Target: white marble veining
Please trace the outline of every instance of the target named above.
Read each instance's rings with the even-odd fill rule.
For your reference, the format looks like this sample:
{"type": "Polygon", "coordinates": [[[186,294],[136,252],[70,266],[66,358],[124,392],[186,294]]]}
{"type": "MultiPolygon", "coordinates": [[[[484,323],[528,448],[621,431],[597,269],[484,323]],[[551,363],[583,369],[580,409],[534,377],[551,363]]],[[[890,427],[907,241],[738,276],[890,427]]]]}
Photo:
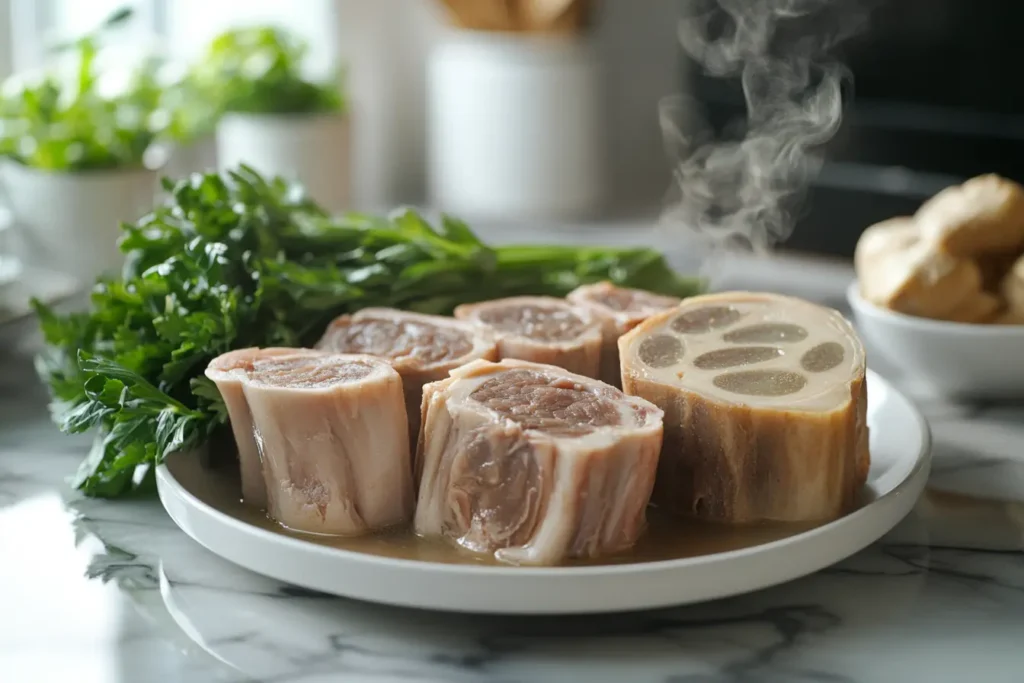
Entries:
{"type": "MultiPolygon", "coordinates": [[[[448,615],[381,607],[310,593],[238,569],[195,544],[174,526],[155,499],[110,502],[81,498],[62,484],[84,454],[85,440],[59,435],[46,419],[43,391],[33,380],[27,357],[0,350],[0,614],[0,681],[106,683],[274,681],[283,683],[433,681],[538,682],[555,680],[641,683],[950,681],[1017,682],[1024,673],[1024,405],[953,405],[923,398],[919,403],[931,422],[936,447],[930,491],[907,520],[877,544],[841,564],[801,580],[745,596],[687,608],[601,617],[513,618],[448,615]]],[[[743,268],[731,285],[780,289],[836,303],[850,274],[843,269],[779,267],[776,263],[761,271],[743,268]],[[786,287],[766,277],[786,271],[786,287]]]]}

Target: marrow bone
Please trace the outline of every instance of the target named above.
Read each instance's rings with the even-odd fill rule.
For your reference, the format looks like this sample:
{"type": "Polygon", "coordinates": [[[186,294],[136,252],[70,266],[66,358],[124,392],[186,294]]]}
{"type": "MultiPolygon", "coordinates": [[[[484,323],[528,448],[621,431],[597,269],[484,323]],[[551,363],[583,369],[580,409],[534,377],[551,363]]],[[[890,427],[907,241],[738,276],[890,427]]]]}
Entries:
{"type": "Polygon", "coordinates": [[[850,325],[838,312],[790,297],[742,292],[689,297],[676,309],[653,316],[619,340],[625,393],[647,399],[665,412],[665,436],[653,498],[654,504],[678,513],[724,522],[788,521],[802,522],[830,520],[855,507],[869,467],[864,348],[850,325]]]}

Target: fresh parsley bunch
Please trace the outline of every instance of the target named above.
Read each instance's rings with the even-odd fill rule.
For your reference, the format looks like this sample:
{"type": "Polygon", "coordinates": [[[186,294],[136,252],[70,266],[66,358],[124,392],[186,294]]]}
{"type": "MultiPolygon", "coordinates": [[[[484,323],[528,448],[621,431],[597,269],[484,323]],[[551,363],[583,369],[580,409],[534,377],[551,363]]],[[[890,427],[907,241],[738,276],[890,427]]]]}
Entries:
{"type": "Polygon", "coordinates": [[[89,312],[61,315],[35,301],[47,345],[37,367],[51,390],[53,418],[65,433],[97,429],[99,436],[75,483],[89,496],[115,497],[152,486],[153,469],[168,453],[202,447],[227,419],[218,391],[202,374],[210,359],[233,348],[313,345],[333,317],[371,305],[447,315],[457,304],[514,295],[564,295],[580,284],[603,280],[682,297],[699,292],[699,281],[678,277],[655,250],[533,245],[492,247],[480,241],[464,222],[444,215],[435,226],[414,209],[401,209],[384,218],[357,214],[332,219],[298,188],[243,167],[226,175],[196,174],[175,183],[164,180],[168,200],[134,225],[125,225],[121,248],[127,257],[122,277],[96,283],[89,312]]]}

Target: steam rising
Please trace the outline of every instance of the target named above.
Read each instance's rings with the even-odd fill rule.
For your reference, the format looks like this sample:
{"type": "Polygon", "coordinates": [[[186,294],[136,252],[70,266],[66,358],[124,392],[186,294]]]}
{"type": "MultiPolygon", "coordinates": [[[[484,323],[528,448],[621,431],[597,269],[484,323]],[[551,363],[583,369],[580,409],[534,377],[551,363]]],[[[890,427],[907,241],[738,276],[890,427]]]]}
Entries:
{"type": "Polygon", "coordinates": [[[813,149],[835,135],[842,118],[841,83],[849,75],[841,64],[826,60],[829,49],[862,27],[866,13],[834,0],[709,0],[710,10],[685,18],[678,33],[683,47],[713,78],[740,78],[747,111],[746,120],[719,139],[695,114],[695,104],[680,96],[661,103],[661,121],[667,144],[677,161],[672,196],[661,220],[671,228],[689,230],[714,251],[739,248],[765,251],[788,237],[793,228],[793,211],[821,163],[813,149]]]}

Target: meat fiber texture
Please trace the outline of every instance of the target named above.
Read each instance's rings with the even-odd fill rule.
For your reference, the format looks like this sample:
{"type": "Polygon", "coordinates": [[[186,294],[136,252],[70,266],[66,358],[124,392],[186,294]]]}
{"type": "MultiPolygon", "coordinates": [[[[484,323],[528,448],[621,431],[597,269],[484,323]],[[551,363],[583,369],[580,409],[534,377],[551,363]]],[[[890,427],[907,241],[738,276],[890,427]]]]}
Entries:
{"type": "Polygon", "coordinates": [[[621,387],[618,338],[652,315],[678,305],[681,299],[655,294],[642,290],[620,287],[606,281],[581,286],[569,293],[565,298],[572,304],[589,310],[601,321],[603,337],[599,379],[616,387],[621,387]]]}
{"type": "Polygon", "coordinates": [[[418,535],[445,538],[468,550],[511,564],[556,565],[573,558],[594,558],[631,549],[645,528],[645,512],[652,490],[662,438],[662,411],[653,405],[600,382],[552,366],[515,360],[496,362],[477,361],[453,371],[450,378],[424,387],[423,418],[415,464],[419,488],[414,525],[418,535]]]}
{"type": "Polygon", "coordinates": [[[410,444],[414,444],[418,434],[423,387],[426,383],[446,378],[450,370],[476,359],[498,360],[497,342],[490,329],[448,317],[420,314],[388,308],[366,308],[352,315],[339,316],[330,324],[317,345],[318,349],[338,353],[365,353],[387,360],[402,377],[409,425],[410,444]]]}
{"type": "Polygon", "coordinates": [[[739,523],[763,521],[810,522],[831,520],[855,508],[867,476],[869,461],[864,349],[850,324],[837,312],[799,299],[768,294],[733,292],[688,298],[677,308],[652,317],[619,339],[624,391],[658,405],[665,412],[665,435],[653,500],[655,506],[709,520],[739,523]]]}
{"type": "Polygon", "coordinates": [[[487,326],[495,332],[498,344],[498,354],[501,359],[517,359],[556,366],[587,377],[597,378],[600,373],[602,338],[602,323],[589,309],[572,305],[566,300],[553,297],[535,297],[521,296],[462,305],[455,309],[454,314],[456,318],[487,326]]]}
{"type": "Polygon", "coordinates": [[[386,362],[368,355],[336,354],[300,349],[251,349],[230,352],[213,360],[205,373],[216,383],[225,401],[238,448],[245,502],[266,507],[268,514],[288,529],[315,533],[353,536],[407,522],[411,518],[414,499],[410,452],[405,430],[406,412],[400,375],[386,362]]]}
{"type": "Polygon", "coordinates": [[[243,379],[257,361],[280,356],[297,356],[307,353],[304,349],[274,347],[261,349],[247,348],[233,351],[220,355],[209,363],[206,373],[216,384],[226,406],[239,458],[242,494],[244,503],[265,509],[267,505],[267,487],[264,479],[262,462],[243,388],[243,379]]]}

